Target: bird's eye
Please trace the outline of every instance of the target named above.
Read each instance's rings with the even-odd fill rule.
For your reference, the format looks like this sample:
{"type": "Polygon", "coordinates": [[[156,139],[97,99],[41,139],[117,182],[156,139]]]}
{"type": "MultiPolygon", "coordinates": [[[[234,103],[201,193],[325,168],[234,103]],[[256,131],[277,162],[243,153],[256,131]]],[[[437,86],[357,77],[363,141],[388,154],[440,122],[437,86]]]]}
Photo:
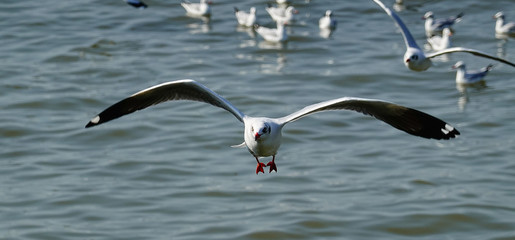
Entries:
{"type": "Polygon", "coordinates": [[[254,128],[252,126],[250,130],[252,131],[250,132],[254,132],[254,128]]]}

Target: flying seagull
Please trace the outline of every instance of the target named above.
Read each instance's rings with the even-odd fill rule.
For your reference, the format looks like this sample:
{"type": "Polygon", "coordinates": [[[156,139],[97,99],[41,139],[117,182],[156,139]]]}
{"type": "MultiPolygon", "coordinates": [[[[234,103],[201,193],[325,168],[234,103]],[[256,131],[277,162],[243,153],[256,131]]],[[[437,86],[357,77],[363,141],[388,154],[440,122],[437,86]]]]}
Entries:
{"type": "Polygon", "coordinates": [[[236,147],[247,147],[248,151],[254,156],[257,162],[256,175],[260,172],[264,173],[263,168],[269,166],[271,171],[276,170],[275,157],[280,146],[282,135],[281,131],[286,124],[297,120],[313,113],[332,110],[353,110],[379,119],[398,129],[413,135],[433,139],[450,139],[461,133],[449,124],[437,118],[417,110],[409,108],[385,101],[370,99],[347,97],[340,98],[314,104],[281,118],[253,117],[244,114],[227,100],[203,85],[193,80],[188,79],[162,83],[140,91],[112,105],[90,120],[86,128],[92,127],[162,102],[180,100],[187,100],[203,102],[226,110],[235,116],[238,120],[244,124],[244,142],[236,147]],[[272,155],[272,161],[265,165],[259,161],[259,157],[268,157],[272,155]]]}
{"type": "Polygon", "coordinates": [[[483,52],[477,50],[460,47],[453,47],[430,53],[424,53],[422,49],[418,45],[406,26],[398,15],[387,7],[379,0],[374,0],[374,2],[380,6],[397,24],[400,29],[402,34],[404,38],[405,44],[407,49],[404,55],[404,63],[410,70],[417,71],[424,71],[432,66],[431,58],[441,55],[450,53],[459,52],[465,52],[470,53],[474,55],[492,59],[515,67],[515,63],[510,62],[504,59],[493,56],[483,52]]]}

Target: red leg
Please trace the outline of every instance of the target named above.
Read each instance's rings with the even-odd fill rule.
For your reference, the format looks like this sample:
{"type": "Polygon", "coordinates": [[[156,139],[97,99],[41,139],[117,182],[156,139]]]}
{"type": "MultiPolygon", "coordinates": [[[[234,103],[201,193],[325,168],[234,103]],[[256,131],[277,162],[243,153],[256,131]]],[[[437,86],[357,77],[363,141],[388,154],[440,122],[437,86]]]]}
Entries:
{"type": "Polygon", "coordinates": [[[267,167],[266,166],[265,164],[260,162],[257,157],[255,157],[257,162],[256,174],[258,174],[260,172],[264,173],[264,171],[263,167],[267,167]]]}
{"type": "Polygon", "coordinates": [[[268,166],[270,167],[269,172],[270,173],[275,170],[277,173],[277,168],[275,162],[275,156],[274,154],[272,161],[267,163],[267,167],[268,166]]]}

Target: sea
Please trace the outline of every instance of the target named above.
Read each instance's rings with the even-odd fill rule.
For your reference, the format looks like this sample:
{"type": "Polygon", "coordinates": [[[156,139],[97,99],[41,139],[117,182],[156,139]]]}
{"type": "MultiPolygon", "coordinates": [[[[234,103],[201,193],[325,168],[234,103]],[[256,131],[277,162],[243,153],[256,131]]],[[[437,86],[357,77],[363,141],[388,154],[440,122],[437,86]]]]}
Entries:
{"type": "MultiPolygon", "coordinates": [[[[512,66],[466,53],[455,53],[436,58],[432,67],[422,72],[411,71],[403,65],[404,43],[400,32],[391,18],[372,0],[353,1],[289,0],[298,12],[287,27],[289,39],[286,43],[267,43],[251,29],[237,26],[233,7],[246,11],[256,6],[259,25],[276,27],[265,8],[274,1],[252,0],[246,1],[212,0],[210,19],[188,16],[178,0],[144,0],[148,8],[136,9],[121,0],[47,1],[2,0],[0,11],[0,239],[85,239],[94,240],[189,239],[431,239],[506,240],[515,238],[515,70],[512,66]],[[379,99],[417,109],[442,119],[459,130],[462,135],[452,140],[432,140],[409,135],[371,117],[352,111],[336,111],[316,113],[284,126],[282,145],[276,157],[278,172],[255,174],[256,160],[246,149],[230,148],[243,142],[243,125],[232,114],[208,104],[190,101],[177,101],[162,103],[92,128],[83,127],[102,110],[140,90],[159,84],[180,79],[194,79],[224,97],[245,114],[252,116],[282,117],[311,104],[344,96],[379,99]],[[493,68],[479,85],[456,86],[453,65],[462,60],[470,70],[493,64],[493,68]],[[327,9],[332,11],[339,24],[333,32],[320,31],[318,22],[327,9]]],[[[430,10],[440,19],[464,12],[462,20],[453,26],[452,45],[471,48],[515,62],[515,39],[495,36],[493,14],[503,10],[507,21],[515,21],[515,2],[511,0],[426,1],[408,0],[397,6],[393,0],[384,0],[404,21],[421,47],[427,49],[422,16],[430,10]]]]}

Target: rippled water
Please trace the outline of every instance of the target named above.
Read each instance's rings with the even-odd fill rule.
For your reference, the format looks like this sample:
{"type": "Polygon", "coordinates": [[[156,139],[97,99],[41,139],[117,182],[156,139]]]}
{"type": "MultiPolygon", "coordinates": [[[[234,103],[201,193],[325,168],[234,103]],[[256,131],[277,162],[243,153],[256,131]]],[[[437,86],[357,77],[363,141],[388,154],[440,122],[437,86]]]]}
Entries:
{"type": "MultiPolygon", "coordinates": [[[[492,61],[465,54],[453,54],[425,72],[411,72],[400,62],[404,51],[402,38],[389,17],[371,1],[293,1],[299,12],[296,22],[289,28],[290,41],[284,45],[269,44],[236,26],[232,6],[245,10],[256,5],[261,24],[273,26],[264,9],[267,1],[215,1],[210,23],[187,17],[177,1],[148,0],[149,9],[137,10],[120,1],[22,1],[6,0],[0,9],[0,145],[0,239],[372,239],[515,239],[515,142],[515,76],[513,67],[496,63],[484,86],[468,88],[462,93],[455,86],[451,65],[462,59],[473,69],[485,66],[492,61]],[[457,127],[463,134],[457,139],[446,141],[428,140],[407,135],[371,118],[350,112],[321,113],[288,125],[284,130],[284,141],[277,158],[279,173],[255,175],[255,160],[247,151],[228,147],[242,141],[242,125],[228,113],[205,104],[189,102],[163,104],[92,129],[83,129],[88,120],[109,105],[139,90],[160,83],[184,78],[195,79],[221,94],[249,115],[279,117],[316,102],[344,96],[379,98],[416,108],[442,118],[457,127]],[[338,28],[328,40],[320,36],[316,21],[328,9],[332,9],[339,22],[338,28]]],[[[515,9],[513,0],[455,2],[451,1],[408,1],[406,9],[399,13],[421,45],[424,40],[422,15],[429,10],[442,17],[465,11],[464,20],[455,26],[454,45],[474,48],[515,61],[513,40],[495,39],[493,14],[504,9],[508,19],[515,20],[515,9]]]]}

